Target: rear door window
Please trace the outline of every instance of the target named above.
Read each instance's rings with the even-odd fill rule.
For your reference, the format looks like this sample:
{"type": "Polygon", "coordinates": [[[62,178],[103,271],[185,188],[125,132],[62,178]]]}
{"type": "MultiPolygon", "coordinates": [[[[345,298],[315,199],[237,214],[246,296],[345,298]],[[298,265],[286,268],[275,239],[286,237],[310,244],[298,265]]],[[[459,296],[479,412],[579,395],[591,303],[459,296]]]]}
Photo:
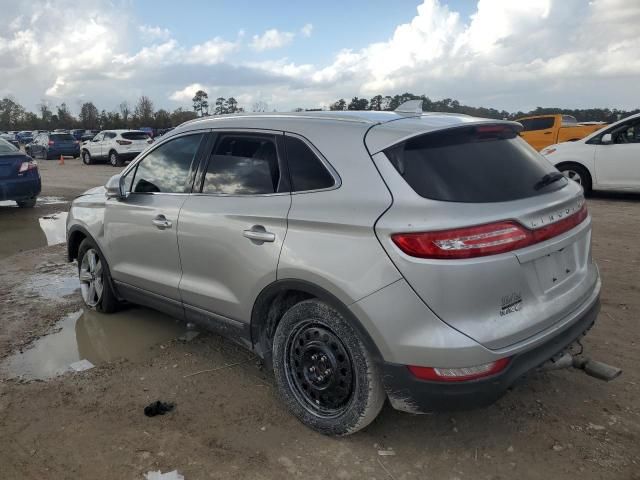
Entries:
{"type": "Polygon", "coordinates": [[[202,187],[202,193],[213,194],[242,195],[255,195],[272,194],[278,192],[280,180],[280,170],[276,142],[274,136],[250,135],[221,135],[218,139],[208,163],[202,187]]]}
{"type": "Polygon", "coordinates": [[[425,198],[444,201],[480,203],[509,201],[533,196],[560,189],[568,183],[564,177],[541,188],[539,183],[543,176],[557,170],[518,136],[516,131],[508,126],[482,126],[456,128],[417,136],[384,151],[395,168],[416,193],[425,198]]]}
{"type": "Polygon", "coordinates": [[[555,121],[554,117],[544,117],[540,118],[536,118],[520,120],[519,123],[523,124],[523,130],[528,131],[545,130],[553,128],[553,126],[555,121]]]}
{"type": "Polygon", "coordinates": [[[310,148],[305,142],[298,138],[287,135],[285,138],[287,161],[292,183],[292,190],[299,192],[326,189],[334,186],[335,182],[333,177],[319,158],[310,148]]]}

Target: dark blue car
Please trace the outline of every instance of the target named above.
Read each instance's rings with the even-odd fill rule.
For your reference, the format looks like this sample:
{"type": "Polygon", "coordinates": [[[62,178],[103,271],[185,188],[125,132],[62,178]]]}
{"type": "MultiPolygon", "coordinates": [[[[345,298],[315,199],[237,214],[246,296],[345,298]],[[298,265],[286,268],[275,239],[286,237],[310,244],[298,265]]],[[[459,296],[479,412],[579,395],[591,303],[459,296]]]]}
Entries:
{"type": "Polygon", "coordinates": [[[79,142],[70,133],[42,133],[37,135],[33,141],[29,146],[29,154],[35,158],[50,159],[55,159],[61,156],[66,156],[79,157],[80,153],[80,147],[79,142]]]}
{"type": "Polygon", "coordinates": [[[36,203],[36,199],[41,190],[41,181],[36,162],[9,142],[0,139],[0,201],[10,200],[16,201],[19,207],[24,208],[34,207],[36,203]]]}

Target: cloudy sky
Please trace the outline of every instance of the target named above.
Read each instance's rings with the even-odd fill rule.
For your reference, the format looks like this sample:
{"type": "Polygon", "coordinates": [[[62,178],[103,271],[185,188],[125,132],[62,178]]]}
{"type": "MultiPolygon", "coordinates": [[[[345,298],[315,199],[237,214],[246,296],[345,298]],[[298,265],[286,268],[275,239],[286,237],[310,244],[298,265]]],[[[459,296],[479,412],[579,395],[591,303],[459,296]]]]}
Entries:
{"type": "Polygon", "coordinates": [[[341,97],[384,95],[409,91],[436,99],[450,97],[470,105],[523,111],[539,106],[636,108],[640,106],[640,0],[327,0],[312,2],[232,0],[169,1],[135,0],[0,0],[0,96],[10,95],[31,110],[44,100],[53,106],[66,102],[76,113],[82,102],[91,100],[101,109],[115,109],[122,100],[133,102],[141,93],[150,96],[158,108],[190,107],[194,91],[203,87],[212,98],[234,96],[247,109],[260,100],[279,110],[325,106],[341,97]]]}

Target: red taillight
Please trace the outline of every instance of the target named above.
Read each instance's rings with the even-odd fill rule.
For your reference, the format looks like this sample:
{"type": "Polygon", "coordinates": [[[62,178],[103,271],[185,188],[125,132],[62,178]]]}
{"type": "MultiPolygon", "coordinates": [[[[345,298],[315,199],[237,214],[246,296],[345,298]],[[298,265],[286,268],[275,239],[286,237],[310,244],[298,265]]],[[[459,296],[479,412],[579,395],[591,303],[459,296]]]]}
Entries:
{"type": "Polygon", "coordinates": [[[407,367],[414,376],[422,380],[449,382],[467,381],[490,376],[498,373],[505,369],[510,362],[510,358],[506,357],[492,362],[476,366],[456,368],[430,367],[410,366],[407,367]]]}
{"type": "Polygon", "coordinates": [[[52,140],[49,140],[48,143],[49,146],[53,145],[56,143],[52,140]]]}
{"type": "Polygon", "coordinates": [[[129,145],[133,143],[131,141],[123,140],[116,140],[116,142],[120,145],[129,145]]]}
{"type": "Polygon", "coordinates": [[[26,161],[21,163],[19,170],[20,174],[24,173],[30,170],[34,170],[37,169],[37,162],[33,160],[29,160],[31,161],[26,161]]]}
{"type": "Polygon", "coordinates": [[[583,222],[588,216],[587,208],[585,203],[579,211],[555,223],[533,230],[527,229],[519,223],[514,221],[506,221],[489,224],[442,231],[393,234],[391,238],[396,245],[406,254],[414,257],[436,259],[461,259],[479,257],[508,252],[541,242],[561,234],[573,228],[583,222]]]}

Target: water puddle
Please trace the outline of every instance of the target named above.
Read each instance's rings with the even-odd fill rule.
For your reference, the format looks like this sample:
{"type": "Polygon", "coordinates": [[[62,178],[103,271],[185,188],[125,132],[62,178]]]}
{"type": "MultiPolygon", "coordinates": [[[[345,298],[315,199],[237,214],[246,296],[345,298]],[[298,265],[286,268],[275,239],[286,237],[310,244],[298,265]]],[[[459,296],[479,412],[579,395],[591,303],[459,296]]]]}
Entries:
{"type": "Polygon", "coordinates": [[[68,212],[60,212],[55,214],[43,216],[39,218],[39,224],[46,237],[47,245],[53,245],[67,242],[66,241],[66,223],[68,212]]]}
{"type": "MultiPolygon", "coordinates": [[[[0,208],[0,259],[23,251],[66,242],[66,226],[67,212],[60,212],[44,215],[36,209],[0,208]]],[[[0,202],[2,208],[4,202],[0,202]]]]}
{"type": "Polygon", "coordinates": [[[0,367],[8,377],[22,377],[28,379],[48,379],[71,370],[70,364],[87,359],[91,364],[96,365],[120,359],[138,360],[146,357],[150,352],[149,347],[171,340],[185,334],[188,330],[185,324],[161,313],[145,308],[133,308],[115,314],[107,315],[92,311],[78,311],[63,317],[56,325],[53,333],[40,338],[29,348],[6,358],[0,367]]]}

